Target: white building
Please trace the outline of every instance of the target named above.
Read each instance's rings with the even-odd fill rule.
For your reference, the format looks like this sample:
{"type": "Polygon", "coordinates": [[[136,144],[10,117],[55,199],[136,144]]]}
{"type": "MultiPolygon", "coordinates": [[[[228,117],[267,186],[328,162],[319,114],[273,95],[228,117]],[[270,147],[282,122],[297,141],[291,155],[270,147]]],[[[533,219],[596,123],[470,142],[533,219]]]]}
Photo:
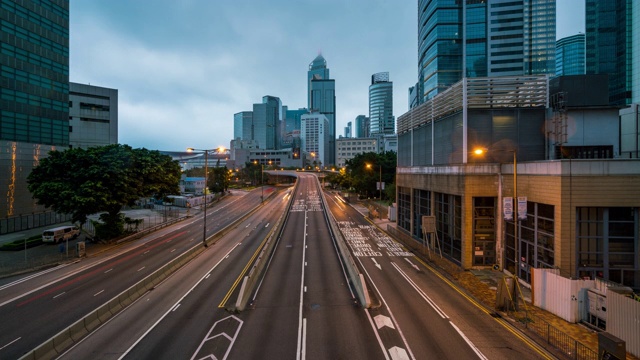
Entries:
{"type": "Polygon", "coordinates": [[[330,136],[329,119],[323,114],[314,112],[312,113],[303,115],[301,118],[301,130],[300,134],[301,140],[301,149],[306,154],[309,164],[313,164],[315,162],[320,166],[329,165],[330,148],[330,136]]]}

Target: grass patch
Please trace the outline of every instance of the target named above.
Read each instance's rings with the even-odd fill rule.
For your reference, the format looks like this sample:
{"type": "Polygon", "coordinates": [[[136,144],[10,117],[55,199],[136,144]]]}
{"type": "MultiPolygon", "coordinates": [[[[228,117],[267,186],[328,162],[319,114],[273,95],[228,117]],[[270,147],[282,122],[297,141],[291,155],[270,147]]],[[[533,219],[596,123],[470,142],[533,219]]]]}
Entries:
{"type": "MultiPolygon", "coordinates": [[[[25,239],[20,239],[22,240],[17,240],[12,242],[3,244],[0,248],[0,251],[19,251],[25,249],[25,239]]],[[[26,239],[26,248],[30,248],[41,245],[43,243],[41,235],[37,235],[26,239]]]]}

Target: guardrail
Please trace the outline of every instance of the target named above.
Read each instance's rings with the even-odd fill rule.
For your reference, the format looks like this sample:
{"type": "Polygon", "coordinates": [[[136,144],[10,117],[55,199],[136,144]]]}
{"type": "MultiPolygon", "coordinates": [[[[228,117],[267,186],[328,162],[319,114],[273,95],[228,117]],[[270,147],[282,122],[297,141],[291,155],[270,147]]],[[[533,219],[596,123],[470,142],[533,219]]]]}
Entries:
{"type": "MultiPolygon", "coordinates": [[[[172,274],[201,253],[205,248],[199,243],[129,288],[125,290],[110,300],[60,332],[20,358],[22,360],[34,360],[55,358],[61,354],[70,346],[76,343],[106,322],[112,317],[130,305],[139,298],[159,284],[172,274]]],[[[206,239],[208,245],[214,244],[224,235],[258,210],[265,203],[261,203],[248,213],[206,239]]]]}
{"type": "Polygon", "coordinates": [[[339,228],[333,215],[328,209],[324,193],[320,188],[321,197],[325,211],[325,216],[330,226],[330,230],[334,238],[348,276],[352,284],[360,302],[364,308],[369,308],[371,305],[371,300],[369,296],[364,276],[360,273],[344,239],[344,236],[339,228]]]}
{"type": "Polygon", "coordinates": [[[243,280],[238,297],[235,304],[235,309],[230,309],[228,310],[239,312],[244,311],[251,295],[254,291],[258,283],[258,280],[265,270],[269,258],[275,247],[276,241],[281,235],[292,205],[294,196],[298,187],[298,183],[297,181],[287,206],[287,210],[280,216],[276,224],[267,236],[267,240],[254,263],[248,275],[243,278],[243,280]],[[273,234],[279,234],[274,237],[273,234]]]}

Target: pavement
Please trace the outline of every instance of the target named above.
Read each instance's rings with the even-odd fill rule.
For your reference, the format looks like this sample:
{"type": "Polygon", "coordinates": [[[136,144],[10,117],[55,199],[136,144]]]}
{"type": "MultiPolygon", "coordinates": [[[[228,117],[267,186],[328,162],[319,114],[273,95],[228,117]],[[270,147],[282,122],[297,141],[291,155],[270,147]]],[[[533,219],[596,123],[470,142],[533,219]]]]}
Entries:
{"type": "MultiPolygon", "coordinates": [[[[538,333],[533,330],[542,326],[547,332],[551,327],[557,329],[556,333],[563,333],[598,354],[598,332],[582,324],[571,323],[549,312],[532,305],[531,300],[531,289],[523,284],[519,286],[520,297],[518,311],[511,310],[507,311],[496,309],[496,302],[498,285],[506,277],[511,277],[511,275],[502,271],[490,269],[474,269],[466,270],[451,261],[436,255],[426,256],[415,250],[414,254],[438,272],[472,297],[487,309],[494,312],[494,316],[499,316],[510,321],[519,329],[544,347],[548,348],[547,340],[540,337],[538,333]],[[533,326],[534,322],[539,325],[533,326]]],[[[396,228],[397,224],[387,219],[373,218],[369,217],[369,209],[363,203],[350,203],[354,208],[369,218],[371,222],[390,236],[400,242],[405,243],[400,239],[394,236],[388,231],[388,227],[396,228]]],[[[627,353],[627,360],[637,360],[639,359],[627,353]]],[[[580,358],[575,354],[571,354],[572,358],[580,358]]]]}

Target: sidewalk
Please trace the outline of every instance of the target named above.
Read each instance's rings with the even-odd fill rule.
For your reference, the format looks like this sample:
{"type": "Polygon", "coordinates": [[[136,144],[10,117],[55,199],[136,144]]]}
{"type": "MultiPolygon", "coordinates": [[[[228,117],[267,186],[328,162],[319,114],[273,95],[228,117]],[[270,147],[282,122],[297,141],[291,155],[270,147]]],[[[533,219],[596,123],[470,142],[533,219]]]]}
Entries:
{"type": "MultiPolygon", "coordinates": [[[[498,271],[489,269],[475,270],[465,270],[445,258],[433,254],[430,258],[414,250],[414,254],[465,291],[488,309],[503,318],[508,319],[522,331],[526,333],[538,343],[542,344],[547,340],[542,338],[532,329],[546,323],[592,350],[597,354],[598,350],[598,333],[584,325],[571,323],[549,312],[533,306],[531,302],[531,289],[521,285],[522,295],[526,302],[526,308],[520,300],[519,312],[496,311],[496,295],[498,284],[508,274],[498,271]],[[539,323],[534,326],[534,322],[539,323]]],[[[374,218],[370,220],[379,228],[392,237],[388,232],[387,227],[396,227],[396,223],[385,219],[374,218]]],[[[369,212],[367,208],[359,204],[350,204],[366,217],[369,212]]],[[[638,359],[627,353],[627,360],[636,360],[638,359]]],[[[397,240],[404,244],[401,238],[397,240]]]]}

